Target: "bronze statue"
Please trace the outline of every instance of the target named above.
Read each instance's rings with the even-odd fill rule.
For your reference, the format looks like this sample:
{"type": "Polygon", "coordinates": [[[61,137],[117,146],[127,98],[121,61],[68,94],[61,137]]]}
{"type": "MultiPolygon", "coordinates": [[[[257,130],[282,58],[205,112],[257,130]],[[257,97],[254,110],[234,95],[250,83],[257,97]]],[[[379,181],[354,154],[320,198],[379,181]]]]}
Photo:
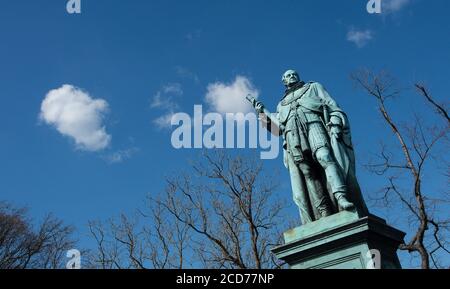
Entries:
{"type": "Polygon", "coordinates": [[[305,224],[336,213],[341,210],[355,210],[362,215],[367,215],[368,211],[361,194],[360,188],[355,175],[355,162],[349,123],[346,115],[320,83],[301,81],[297,72],[293,70],[288,70],[283,74],[282,81],[286,88],[285,92],[277,107],[277,111],[274,116],[264,107],[263,103],[253,98],[248,98],[265,123],[265,127],[275,135],[283,136],[284,162],[290,173],[294,201],[299,208],[302,223],[305,224]]]}

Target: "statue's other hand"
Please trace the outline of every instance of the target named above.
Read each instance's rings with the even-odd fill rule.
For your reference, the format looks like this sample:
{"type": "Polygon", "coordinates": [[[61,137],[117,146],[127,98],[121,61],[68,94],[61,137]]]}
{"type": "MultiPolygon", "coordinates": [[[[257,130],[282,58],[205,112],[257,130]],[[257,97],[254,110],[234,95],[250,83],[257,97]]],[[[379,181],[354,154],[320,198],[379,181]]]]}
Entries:
{"type": "Polygon", "coordinates": [[[336,125],[332,125],[330,129],[330,132],[333,137],[337,139],[340,139],[342,136],[342,128],[340,126],[336,125]]]}
{"type": "Polygon", "coordinates": [[[256,101],[254,105],[255,109],[258,114],[263,113],[264,109],[264,106],[262,102],[258,101],[256,101]]]}

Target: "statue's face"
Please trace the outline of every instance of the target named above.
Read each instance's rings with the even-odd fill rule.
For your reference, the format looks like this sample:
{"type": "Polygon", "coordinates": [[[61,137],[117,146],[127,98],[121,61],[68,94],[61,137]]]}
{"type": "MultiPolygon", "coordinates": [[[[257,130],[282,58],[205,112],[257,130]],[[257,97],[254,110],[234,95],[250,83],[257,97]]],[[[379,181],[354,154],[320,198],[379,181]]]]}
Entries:
{"type": "Polygon", "coordinates": [[[290,87],[299,82],[299,76],[297,72],[293,70],[287,70],[283,75],[282,80],[283,84],[287,87],[290,87]]]}

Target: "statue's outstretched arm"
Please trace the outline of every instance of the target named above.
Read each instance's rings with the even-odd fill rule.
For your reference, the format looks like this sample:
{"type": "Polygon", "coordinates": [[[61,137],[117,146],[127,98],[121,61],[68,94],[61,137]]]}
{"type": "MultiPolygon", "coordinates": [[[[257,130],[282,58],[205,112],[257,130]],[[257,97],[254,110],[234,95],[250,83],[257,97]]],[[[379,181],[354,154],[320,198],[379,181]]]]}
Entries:
{"type": "Polygon", "coordinates": [[[248,101],[249,100],[255,109],[259,117],[259,119],[263,124],[264,127],[271,133],[276,136],[278,136],[282,135],[282,132],[283,128],[280,124],[276,115],[277,114],[273,114],[265,108],[264,104],[260,101],[250,95],[246,97],[248,101]]]}

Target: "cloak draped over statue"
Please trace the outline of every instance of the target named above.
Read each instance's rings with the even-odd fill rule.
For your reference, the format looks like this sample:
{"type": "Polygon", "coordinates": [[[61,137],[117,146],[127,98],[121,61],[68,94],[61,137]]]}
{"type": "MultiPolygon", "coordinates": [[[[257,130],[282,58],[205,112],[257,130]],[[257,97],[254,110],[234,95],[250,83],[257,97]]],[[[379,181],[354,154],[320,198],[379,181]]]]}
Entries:
{"type": "MultiPolygon", "coordinates": [[[[360,187],[356,177],[355,156],[351,136],[350,124],[346,114],[342,111],[338,105],[331,97],[323,86],[317,83],[313,87],[313,88],[319,97],[324,100],[323,105],[324,113],[323,117],[326,118],[326,114],[328,113],[330,117],[335,116],[340,118],[342,122],[342,134],[341,138],[336,138],[336,136],[329,134],[333,154],[344,175],[344,179],[347,185],[349,199],[353,202],[362,215],[368,215],[368,210],[362,195],[360,187]]],[[[325,123],[329,120],[324,119],[325,123]]]]}

